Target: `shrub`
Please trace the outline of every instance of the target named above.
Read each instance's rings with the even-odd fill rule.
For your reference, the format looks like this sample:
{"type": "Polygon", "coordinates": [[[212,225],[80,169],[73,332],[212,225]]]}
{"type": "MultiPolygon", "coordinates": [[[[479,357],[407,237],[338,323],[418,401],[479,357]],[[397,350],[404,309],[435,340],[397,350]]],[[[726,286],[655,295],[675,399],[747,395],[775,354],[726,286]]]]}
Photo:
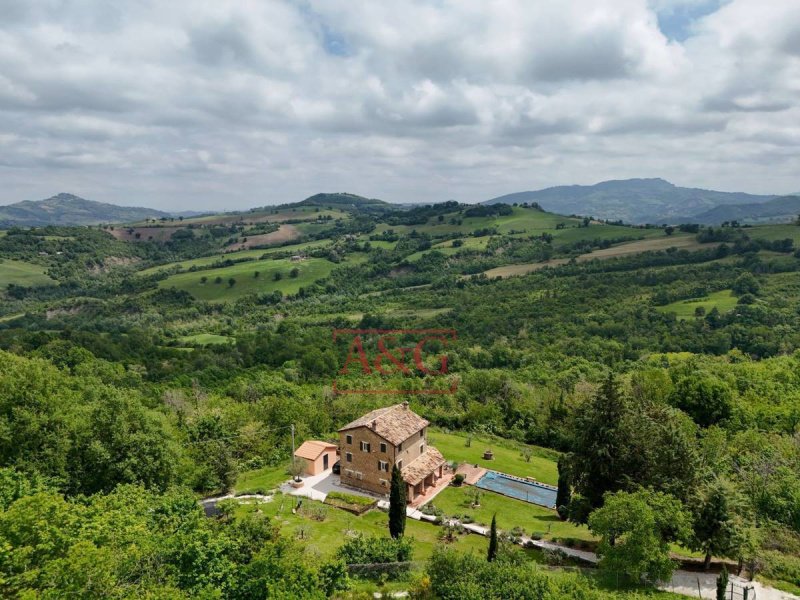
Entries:
{"type": "Polygon", "coordinates": [[[452,485],[457,486],[461,486],[463,483],[465,479],[465,475],[461,473],[457,473],[454,477],[452,481],[452,485]]]}
{"type": "Polygon", "coordinates": [[[351,494],[335,491],[328,493],[327,498],[336,500],[340,500],[349,504],[367,505],[371,505],[376,502],[373,498],[351,494]]]}
{"type": "Polygon", "coordinates": [[[348,539],[337,551],[337,557],[342,559],[349,564],[360,564],[406,562],[411,560],[413,549],[413,540],[404,537],[396,538],[372,536],[366,536],[360,534],[348,539]]]}

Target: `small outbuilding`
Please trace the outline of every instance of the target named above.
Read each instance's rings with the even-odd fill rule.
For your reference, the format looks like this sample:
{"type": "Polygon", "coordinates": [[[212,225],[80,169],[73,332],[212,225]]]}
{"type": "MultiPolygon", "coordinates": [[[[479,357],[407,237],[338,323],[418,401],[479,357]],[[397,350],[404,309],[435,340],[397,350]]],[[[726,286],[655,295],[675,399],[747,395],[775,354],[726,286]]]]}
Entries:
{"type": "Polygon", "coordinates": [[[295,451],[294,456],[299,459],[301,459],[305,462],[304,474],[310,476],[319,474],[332,467],[336,461],[337,445],[323,441],[311,440],[307,440],[295,451]]]}

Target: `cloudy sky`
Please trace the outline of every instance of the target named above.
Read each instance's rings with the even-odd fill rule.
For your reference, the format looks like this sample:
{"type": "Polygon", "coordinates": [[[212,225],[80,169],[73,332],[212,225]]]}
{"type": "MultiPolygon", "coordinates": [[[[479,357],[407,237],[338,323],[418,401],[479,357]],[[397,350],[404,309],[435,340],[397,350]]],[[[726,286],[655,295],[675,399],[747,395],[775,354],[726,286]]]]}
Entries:
{"type": "Polygon", "coordinates": [[[385,2],[372,0],[190,0],[109,2],[105,0],[0,0],[0,204],[44,198],[64,190],[95,200],[181,210],[234,209],[299,200],[318,191],[347,191],[397,202],[456,200],[471,202],[506,193],[555,185],[632,177],[663,177],[679,185],[768,193],[800,192],[800,3],[796,0],[446,0],[385,2]]]}

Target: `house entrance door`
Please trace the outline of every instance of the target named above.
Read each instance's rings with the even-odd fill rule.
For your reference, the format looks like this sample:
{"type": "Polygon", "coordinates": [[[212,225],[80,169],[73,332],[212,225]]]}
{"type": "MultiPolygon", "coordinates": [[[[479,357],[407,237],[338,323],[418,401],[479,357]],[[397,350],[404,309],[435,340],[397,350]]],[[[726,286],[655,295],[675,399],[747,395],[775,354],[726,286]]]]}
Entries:
{"type": "Polygon", "coordinates": [[[323,455],[323,470],[327,470],[329,467],[329,456],[327,453],[323,455]]]}

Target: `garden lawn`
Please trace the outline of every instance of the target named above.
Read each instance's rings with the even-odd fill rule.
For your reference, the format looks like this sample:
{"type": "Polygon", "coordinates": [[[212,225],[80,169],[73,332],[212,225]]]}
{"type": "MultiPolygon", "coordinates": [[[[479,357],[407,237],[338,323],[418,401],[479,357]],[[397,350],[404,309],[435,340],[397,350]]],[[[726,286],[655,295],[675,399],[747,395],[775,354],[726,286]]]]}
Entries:
{"type": "Polygon", "coordinates": [[[532,477],[543,483],[556,485],[558,480],[557,462],[558,452],[530,445],[518,444],[505,440],[474,436],[470,447],[466,447],[466,435],[431,431],[429,435],[429,443],[439,449],[447,460],[462,463],[477,464],[485,468],[521,477],[532,477]],[[524,459],[521,453],[523,447],[530,449],[532,454],[529,463],[524,459]],[[493,460],[483,460],[483,454],[486,449],[492,449],[494,456],[493,460]]]}
{"type": "MultiPolygon", "coordinates": [[[[332,557],[348,535],[358,532],[368,535],[388,536],[388,514],[378,510],[372,510],[360,516],[355,515],[343,510],[304,498],[302,504],[304,509],[293,515],[292,510],[298,499],[292,496],[286,496],[278,494],[272,502],[259,504],[241,504],[235,511],[239,515],[258,510],[271,517],[279,524],[283,533],[301,541],[308,551],[320,554],[323,558],[332,557]],[[314,520],[310,515],[320,510],[325,516],[323,521],[314,520]]],[[[414,539],[414,551],[412,560],[417,561],[429,558],[437,544],[441,527],[430,523],[407,519],[405,536],[414,539]]],[[[485,552],[487,541],[485,537],[472,534],[461,535],[454,545],[459,549],[485,552]]]]}
{"type": "Polygon", "coordinates": [[[270,490],[278,488],[282,483],[290,480],[290,475],[288,472],[287,465],[272,466],[240,473],[234,488],[235,493],[239,494],[250,493],[265,493],[270,490]]]}
{"type": "Polygon", "coordinates": [[[491,523],[492,516],[496,513],[498,529],[508,532],[515,527],[520,527],[526,535],[539,534],[545,539],[564,538],[572,538],[582,540],[596,540],[586,526],[580,526],[561,520],[555,511],[488,491],[481,490],[480,507],[471,509],[469,493],[475,491],[473,486],[463,485],[459,487],[450,486],[438,494],[431,503],[450,517],[469,515],[475,523],[487,526],[491,523]]]}

